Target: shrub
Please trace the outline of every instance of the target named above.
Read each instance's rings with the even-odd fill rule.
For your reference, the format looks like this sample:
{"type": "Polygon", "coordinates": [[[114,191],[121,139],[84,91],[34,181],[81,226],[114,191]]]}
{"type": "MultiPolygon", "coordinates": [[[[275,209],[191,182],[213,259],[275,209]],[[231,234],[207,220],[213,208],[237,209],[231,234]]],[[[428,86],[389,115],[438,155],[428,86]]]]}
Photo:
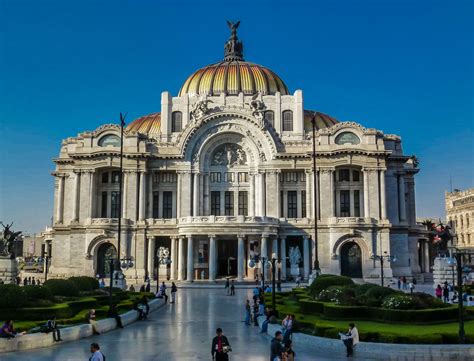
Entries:
{"type": "Polygon", "coordinates": [[[84,276],[78,276],[76,277],[70,277],[68,280],[75,284],[78,290],[81,291],[92,291],[99,288],[99,282],[94,277],[84,276]]]}
{"type": "Polygon", "coordinates": [[[13,284],[4,284],[0,286],[0,309],[19,308],[23,306],[27,302],[27,298],[25,293],[23,289],[17,285],[13,284]]]}
{"type": "Polygon", "coordinates": [[[23,289],[28,300],[28,301],[35,300],[51,300],[53,299],[53,295],[50,289],[46,287],[37,285],[28,285],[23,287],[23,289]]]}
{"type": "Polygon", "coordinates": [[[56,296],[79,296],[79,291],[74,282],[69,280],[61,279],[50,279],[45,282],[43,286],[47,288],[56,296]]]}
{"type": "Polygon", "coordinates": [[[358,297],[359,297],[366,294],[370,289],[375,287],[379,287],[378,285],[370,283],[364,283],[366,284],[358,285],[354,290],[355,296],[358,297]]]}
{"type": "MultiPolygon", "coordinates": [[[[377,307],[381,306],[383,299],[390,295],[397,293],[396,291],[390,288],[375,285],[369,288],[366,293],[362,295],[357,298],[360,304],[361,304],[373,307],[377,307]]],[[[398,293],[401,294],[403,293],[398,293]]]]}
{"type": "Polygon", "coordinates": [[[328,318],[335,319],[359,319],[370,318],[370,308],[363,306],[343,306],[332,304],[325,304],[324,307],[323,315],[328,318]]]}
{"type": "Polygon", "coordinates": [[[313,283],[309,287],[310,292],[313,297],[317,297],[321,291],[331,286],[346,286],[353,285],[354,283],[351,278],[343,276],[331,275],[322,275],[315,279],[313,283]]]}
{"type": "Polygon", "coordinates": [[[303,313],[314,314],[318,314],[323,313],[324,305],[322,302],[315,301],[309,300],[301,300],[299,301],[300,305],[300,308],[303,313]]]}
{"type": "Polygon", "coordinates": [[[413,297],[410,295],[401,295],[397,294],[395,295],[391,295],[386,297],[382,302],[382,308],[392,309],[397,310],[413,310],[418,308],[418,303],[415,297],[413,297]]]}
{"type": "Polygon", "coordinates": [[[440,300],[435,297],[425,293],[417,292],[410,295],[413,297],[417,300],[418,306],[419,309],[438,308],[442,308],[449,307],[448,305],[444,303],[440,300]]]}

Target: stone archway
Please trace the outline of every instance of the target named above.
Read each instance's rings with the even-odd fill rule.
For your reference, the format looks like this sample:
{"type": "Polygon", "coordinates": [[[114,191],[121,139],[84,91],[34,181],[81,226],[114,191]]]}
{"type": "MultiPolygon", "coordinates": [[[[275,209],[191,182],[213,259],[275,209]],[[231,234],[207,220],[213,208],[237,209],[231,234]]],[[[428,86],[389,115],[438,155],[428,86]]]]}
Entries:
{"type": "Polygon", "coordinates": [[[117,259],[117,251],[114,245],[110,243],[102,243],[97,249],[97,256],[96,269],[95,273],[102,277],[110,277],[110,259],[117,259]]]}
{"type": "Polygon", "coordinates": [[[362,278],[362,251],[359,245],[355,241],[351,241],[343,244],[340,249],[340,263],[341,275],[353,278],[362,278]]]}

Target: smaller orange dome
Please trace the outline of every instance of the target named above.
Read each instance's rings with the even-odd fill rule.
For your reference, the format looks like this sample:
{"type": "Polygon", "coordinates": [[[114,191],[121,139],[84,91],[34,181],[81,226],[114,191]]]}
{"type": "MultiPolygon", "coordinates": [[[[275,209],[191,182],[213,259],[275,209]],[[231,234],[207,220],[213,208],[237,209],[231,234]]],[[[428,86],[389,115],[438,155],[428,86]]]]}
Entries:
{"type": "Polygon", "coordinates": [[[161,130],[161,114],[158,112],[147,115],[141,117],[136,119],[126,126],[126,130],[133,133],[141,133],[150,135],[159,134],[161,130]]]}

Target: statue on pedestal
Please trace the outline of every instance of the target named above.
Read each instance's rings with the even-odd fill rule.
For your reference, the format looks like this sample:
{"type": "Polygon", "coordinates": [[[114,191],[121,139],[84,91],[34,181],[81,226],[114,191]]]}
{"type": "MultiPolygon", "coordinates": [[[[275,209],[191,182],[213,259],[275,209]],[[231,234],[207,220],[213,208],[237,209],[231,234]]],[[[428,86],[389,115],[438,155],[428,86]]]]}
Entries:
{"type": "Polygon", "coordinates": [[[18,236],[22,233],[21,231],[15,232],[11,230],[13,223],[5,225],[1,221],[0,223],[3,227],[2,236],[0,243],[0,257],[8,257],[14,260],[15,256],[13,248],[14,242],[18,236]]]}
{"type": "Polygon", "coordinates": [[[301,253],[298,246],[294,247],[290,247],[289,252],[289,257],[291,268],[290,272],[292,276],[296,277],[300,275],[299,264],[301,260],[301,253]]]}

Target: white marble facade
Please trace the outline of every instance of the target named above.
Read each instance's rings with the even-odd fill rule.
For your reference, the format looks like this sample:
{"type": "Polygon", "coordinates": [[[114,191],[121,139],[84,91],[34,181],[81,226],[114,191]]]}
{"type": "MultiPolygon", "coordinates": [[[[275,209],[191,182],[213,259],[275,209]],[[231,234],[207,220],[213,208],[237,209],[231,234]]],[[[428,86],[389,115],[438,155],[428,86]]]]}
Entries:
{"type": "MultiPolygon", "coordinates": [[[[346,274],[353,277],[376,278],[380,273],[379,265],[370,259],[371,255],[386,251],[399,259],[396,263],[386,264],[385,276],[414,275],[420,272],[417,245],[419,230],[416,223],[414,177],[418,171],[416,158],[403,154],[400,137],[364,127],[356,122],[340,122],[322,113],[316,113],[317,185],[313,184],[311,111],[304,110],[303,91],[273,90],[268,84],[259,90],[255,79],[250,90],[243,88],[244,77],[243,58],[240,63],[237,91],[209,89],[181,92],[176,98],[164,91],[161,96],[161,111],[135,120],[125,128],[124,139],[121,255],[134,258],[134,267],[125,270],[126,278],[140,280],[156,271],[155,254],[159,246],[168,247],[171,253],[172,266],[161,270],[174,280],[214,279],[229,274],[241,279],[252,279],[259,270],[250,268],[247,263],[254,254],[277,255],[286,260],[290,247],[298,246],[301,253],[300,274],[307,279],[315,263],[314,223],[317,218],[319,261],[322,273],[346,274]],[[319,211],[314,215],[314,201],[319,211]]],[[[111,123],[63,140],[55,171],[54,236],[52,243],[51,277],[105,274],[104,259],[114,254],[117,244],[117,233],[120,127],[111,123]]],[[[290,265],[289,261],[281,263],[281,278],[290,277],[290,265]]]]}

